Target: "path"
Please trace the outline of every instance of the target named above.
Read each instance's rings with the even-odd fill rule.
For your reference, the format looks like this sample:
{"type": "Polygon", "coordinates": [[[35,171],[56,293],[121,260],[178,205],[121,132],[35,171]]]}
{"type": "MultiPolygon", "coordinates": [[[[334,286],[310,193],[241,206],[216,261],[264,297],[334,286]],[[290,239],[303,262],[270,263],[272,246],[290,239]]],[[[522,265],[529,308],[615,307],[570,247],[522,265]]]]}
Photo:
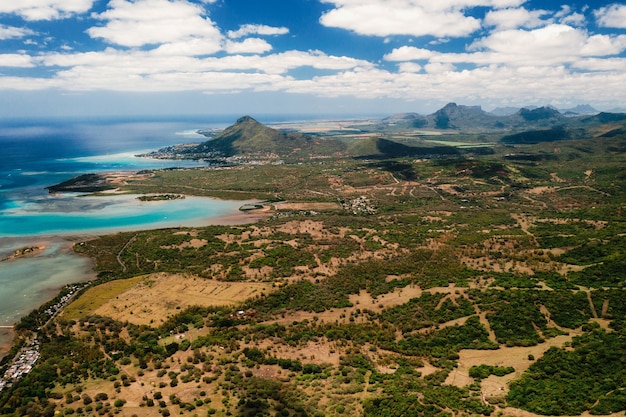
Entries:
{"type": "Polygon", "coordinates": [[[137,235],[134,235],[121,249],[118,253],[116,258],[117,258],[118,263],[122,266],[123,270],[123,272],[127,272],[127,268],[124,262],[122,261],[121,256],[124,250],[136,239],[137,235]]]}

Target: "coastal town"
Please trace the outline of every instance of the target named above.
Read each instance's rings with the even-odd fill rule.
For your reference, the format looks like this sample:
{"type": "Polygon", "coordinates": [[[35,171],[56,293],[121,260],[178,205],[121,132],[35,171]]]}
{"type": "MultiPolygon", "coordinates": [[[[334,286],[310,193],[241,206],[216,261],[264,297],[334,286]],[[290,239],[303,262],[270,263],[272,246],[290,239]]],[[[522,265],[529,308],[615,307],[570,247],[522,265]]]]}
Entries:
{"type": "MultiPolygon", "coordinates": [[[[36,335],[25,343],[16,356],[9,362],[8,367],[0,381],[0,392],[7,388],[11,387],[29,373],[30,373],[40,356],[40,345],[36,335]]],[[[43,310],[45,321],[44,325],[61,312],[64,307],[68,305],[75,295],[81,290],[91,283],[70,284],[64,289],[64,294],[48,306],[43,310]]]]}
{"type": "Polygon", "coordinates": [[[37,337],[33,337],[20,351],[18,355],[14,358],[12,363],[6,371],[2,379],[0,379],[0,392],[5,388],[10,387],[17,382],[24,376],[28,374],[32,370],[34,365],[40,357],[39,344],[37,337]]]}

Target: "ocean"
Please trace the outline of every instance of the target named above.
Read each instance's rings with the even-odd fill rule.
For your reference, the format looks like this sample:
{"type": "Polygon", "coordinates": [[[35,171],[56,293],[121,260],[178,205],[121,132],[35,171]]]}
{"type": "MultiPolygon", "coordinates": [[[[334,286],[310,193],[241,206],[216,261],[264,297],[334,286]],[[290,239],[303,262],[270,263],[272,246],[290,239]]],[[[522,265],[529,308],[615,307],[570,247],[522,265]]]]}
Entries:
{"type": "MultiPolygon", "coordinates": [[[[0,327],[12,324],[21,317],[48,300],[65,284],[93,278],[89,260],[68,251],[72,235],[91,235],[131,229],[138,230],[158,227],[208,224],[211,219],[235,212],[243,203],[191,197],[181,200],[150,202],[140,202],[133,196],[88,197],[73,193],[49,194],[45,188],[84,173],[115,171],[134,171],[160,168],[205,166],[203,162],[187,161],[166,161],[135,157],[136,154],[175,144],[205,141],[205,137],[194,132],[199,129],[223,128],[233,123],[237,117],[162,119],[45,120],[0,120],[0,260],[24,246],[40,245],[46,248],[37,254],[0,263],[0,327]]],[[[0,346],[5,345],[10,336],[4,329],[0,333],[0,346]]]]}

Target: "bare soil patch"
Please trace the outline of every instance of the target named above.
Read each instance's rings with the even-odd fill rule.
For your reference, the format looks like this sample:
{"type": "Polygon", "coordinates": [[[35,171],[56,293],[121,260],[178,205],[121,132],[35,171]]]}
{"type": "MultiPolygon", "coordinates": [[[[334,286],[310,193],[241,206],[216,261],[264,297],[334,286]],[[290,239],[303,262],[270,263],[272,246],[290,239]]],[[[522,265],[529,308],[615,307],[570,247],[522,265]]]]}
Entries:
{"type": "Polygon", "coordinates": [[[311,210],[315,211],[336,210],[341,209],[341,207],[338,203],[330,202],[319,202],[305,203],[285,202],[280,203],[276,203],[273,207],[277,210],[311,210]]]}
{"type": "Polygon", "coordinates": [[[551,347],[563,347],[565,343],[571,342],[575,332],[568,334],[549,339],[539,345],[526,347],[501,347],[497,350],[463,350],[459,352],[458,367],[451,372],[446,380],[446,384],[462,387],[472,384],[473,380],[469,375],[469,369],[473,366],[478,366],[482,364],[494,366],[512,366],[516,371],[503,377],[491,376],[481,382],[481,390],[483,398],[496,397],[502,397],[508,393],[508,384],[522,375],[534,361],[529,359],[529,354],[538,359],[551,347]]]}
{"type": "Polygon", "coordinates": [[[95,314],[111,317],[122,322],[126,321],[136,324],[160,324],[168,317],[186,308],[194,305],[205,306],[213,306],[234,305],[256,295],[271,291],[271,284],[263,283],[225,282],[215,281],[187,275],[159,273],[144,277],[132,287],[123,290],[116,294],[110,294],[108,300],[94,310],[95,314]]]}

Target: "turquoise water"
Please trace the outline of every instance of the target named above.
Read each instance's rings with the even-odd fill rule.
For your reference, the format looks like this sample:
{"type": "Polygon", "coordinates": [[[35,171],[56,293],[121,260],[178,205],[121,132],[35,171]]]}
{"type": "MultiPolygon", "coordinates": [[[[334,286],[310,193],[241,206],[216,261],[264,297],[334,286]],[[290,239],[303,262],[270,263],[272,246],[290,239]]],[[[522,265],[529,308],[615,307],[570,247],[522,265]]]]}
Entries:
{"type": "Polygon", "coordinates": [[[68,283],[93,278],[92,265],[88,258],[75,255],[70,250],[70,242],[61,239],[15,240],[5,239],[1,248],[7,252],[17,245],[25,246],[35,245],[46,248],[34,256],[0,263],[0,307],[0,325],[10,325],[14,323],[21,317],[56,295],[60,288],[68,283]]]}
{"type": "MultiPolygon", "coordinates": [[[[66,284],[90,279],[94,277],[90,260],[75,254],[70,249],[73,236],[111,233],[116,231],[211,224],[219,218],[236,212],[244,202],[224,201],[206,198],[190,197],[181,200],[142,202],[132,195],[108,195],[104,197],[87,196],[74,193],[49,194],[45,188],[83,173],[115,171],[134,171],[159,168],[204,166],[203,162],[187,161],[166,161],[135,157],[135,155],[169,145],[203,141],[205,137],[195,134],[195,130],[227,126],[230,122],[215,120],[208,123],[201,120],[128,122],[114,120],[93,122],[57,121],[25,121],[0,123],[0,242],[0,259],[25,246],[44,246],[44,250],[37,254],[0,263],[0,326],[14,323],[21,317],[53,297],[66,284]]],[[[11,335],[2,329],[0,333],[0,347],[10,341],[11,335]]]]}
{"type": "Polygon", "coordinates": [[[17,201],[16,207],[5,209],[0,217],[0,230],[3,237],[64,235],[79,234],[102,234],[114,231],[211,224],[211,220],[236,212],[244,202],[219,200],[207,198],[189,197],[180,200],[143,202],[138,200],[136,195],[85,196],[60,194],[27,201],[17,201]]]}

